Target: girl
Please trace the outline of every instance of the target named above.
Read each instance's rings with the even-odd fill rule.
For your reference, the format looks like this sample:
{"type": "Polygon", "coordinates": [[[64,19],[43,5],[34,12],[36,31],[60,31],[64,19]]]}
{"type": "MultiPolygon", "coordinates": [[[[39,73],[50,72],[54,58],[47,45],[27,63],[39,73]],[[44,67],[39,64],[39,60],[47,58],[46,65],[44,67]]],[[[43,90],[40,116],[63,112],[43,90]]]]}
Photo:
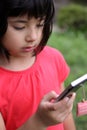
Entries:
{"type": "Polygon", "coordinates": [[[75,130],[75,126],[73,121],[72,114],[70,114],[72,110],[73,104],[75,98],[75,94],[73,92],[71,98],[67,97],[60,101],[61,102],[53,103],[55,99],[62,90],[63,92],[63,82],[67,77],[69,73],[69,68],[60,52],[50,47],[46,46],[49,37],[52,31],[52,27],[54,12],[54,7],[53,0],[0,0],[0,130],[75,130]]]}

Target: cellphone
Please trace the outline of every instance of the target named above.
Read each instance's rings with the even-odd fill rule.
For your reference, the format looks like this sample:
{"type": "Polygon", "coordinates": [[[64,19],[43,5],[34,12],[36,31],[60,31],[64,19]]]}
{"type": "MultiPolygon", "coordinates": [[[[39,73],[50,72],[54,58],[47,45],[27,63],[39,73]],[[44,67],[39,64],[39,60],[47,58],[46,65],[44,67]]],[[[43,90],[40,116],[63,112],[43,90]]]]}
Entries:
{"type": "Polygon", "coordinates": [[[61,100],[65,97],[68,96],[66,97],[70,97],[70,93],[72,92],[76,92],[81,86],[82,88],[82,84],[84,84],[87,80],[87,74],[86,74],[82,76],[72,82],[71,83],[60,95],[56,98],[55,102],[57,102],[61,100]]]}

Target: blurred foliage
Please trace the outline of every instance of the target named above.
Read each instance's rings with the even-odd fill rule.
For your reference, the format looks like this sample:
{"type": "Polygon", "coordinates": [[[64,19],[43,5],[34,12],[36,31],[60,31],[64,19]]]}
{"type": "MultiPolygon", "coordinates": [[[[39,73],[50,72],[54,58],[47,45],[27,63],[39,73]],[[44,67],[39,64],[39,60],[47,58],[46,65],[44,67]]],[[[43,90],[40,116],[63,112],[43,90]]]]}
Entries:
{"type": "Polygon", "coordinates": [[[70,1],[76,2],[76,3],[87,4],[87,0],[72,0],[70,1]]]}
{"type": "Polygon", "coordinates": [[[70,5],[63,7],[59,10],[57,17],[57,22],[59,27],[66,30],[71,29],[76,31],[80,31],[79,30],[83,32],[87,32],[87,7],[80,5],[74,4],[70,4],[70,5]]]}

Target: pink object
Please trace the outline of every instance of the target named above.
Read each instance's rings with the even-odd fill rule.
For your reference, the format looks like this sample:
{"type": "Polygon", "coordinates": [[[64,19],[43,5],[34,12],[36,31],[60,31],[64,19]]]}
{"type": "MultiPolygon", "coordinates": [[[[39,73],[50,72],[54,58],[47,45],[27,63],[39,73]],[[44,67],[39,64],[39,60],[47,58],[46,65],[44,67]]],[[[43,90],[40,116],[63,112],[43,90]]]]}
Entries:
{"type": "Polygon", "coordinates": [[[79,116],[86,115],[87,113],[87,101],[82,101],[84,102],[79,102],[77,105],[77,116],[79,116]]]}

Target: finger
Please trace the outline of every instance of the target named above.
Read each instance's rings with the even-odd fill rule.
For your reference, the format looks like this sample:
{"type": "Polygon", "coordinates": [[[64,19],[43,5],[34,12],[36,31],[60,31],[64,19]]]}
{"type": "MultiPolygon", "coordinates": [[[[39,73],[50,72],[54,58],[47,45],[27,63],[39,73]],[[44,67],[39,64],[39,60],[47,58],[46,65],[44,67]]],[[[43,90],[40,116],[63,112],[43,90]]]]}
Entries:
{"type": "Polygon", "coordinates": [[[58,103],[60,103],[60,107],[62,105],[61,111],[65,111],[65,109],[71,111],[73,107],[73,103],[75,99],[75,95],[77,94],[74,93],[73,92],[71,97],[66,97],[58,103]]]}
{"type": "Polygon", "coordinates": [[[76,95],[76,93],[72,93],[72,95],[69,100],[67,104],[70,105],[74,102],[76,95]]]}
{"type": "Polygon", "coordinates": [[[57,98],[58,94],[54,91],[52,91],[50,92],[44,96],[43,100],[46,101],[51,101],[53,99],[57,98]]]}

